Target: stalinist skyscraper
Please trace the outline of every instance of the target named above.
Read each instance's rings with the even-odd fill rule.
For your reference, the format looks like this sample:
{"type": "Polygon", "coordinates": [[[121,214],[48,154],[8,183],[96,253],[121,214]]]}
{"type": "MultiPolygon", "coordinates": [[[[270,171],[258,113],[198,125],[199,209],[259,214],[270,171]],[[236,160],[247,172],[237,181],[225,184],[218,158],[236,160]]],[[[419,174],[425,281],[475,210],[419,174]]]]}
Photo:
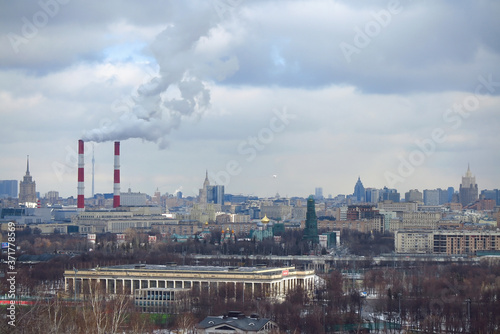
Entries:
{"type": "Polygon", "coordinates": [[[462,182],[460,186],[459,195],[459,200],[463,207],[474,202],[478,199],[478,186],[475,179],[470,170],[470,166],[468,166],[467,172],[462,178],[462,182]]]}
{"type": "Polygon", "coordinates": [[[204,181],[203,185],[201,189],[199,189],[199,203],[205,203],[206,205],[208,198],[208,189],[210,185],[210,183],[208,177],[208,171],[206,171],[206,177],[204,181]]]}
{"type": "Polygon", "coordinates": [[[36,202],[36,183],[33,181],[29,171],[29,155],[27,158],[27,166],[26,175],[24,176],[22,181],[20,181],[19,202],[19,203],[32,202],[32,203],[36,202]]]}

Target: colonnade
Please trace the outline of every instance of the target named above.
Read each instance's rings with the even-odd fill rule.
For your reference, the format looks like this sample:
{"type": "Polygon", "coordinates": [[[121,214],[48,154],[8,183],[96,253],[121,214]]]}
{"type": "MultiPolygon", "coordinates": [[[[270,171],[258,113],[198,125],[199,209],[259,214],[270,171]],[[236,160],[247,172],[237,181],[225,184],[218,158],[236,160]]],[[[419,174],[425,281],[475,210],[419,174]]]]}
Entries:
{"type": "Polygon", "coordinates": [[[241,295],[241,291],[245,291],[246,295],[252,298],[258,296],[279,298],[285,296],[290,291],[301,285],[307,291],[313,291],[314,287],[314,275],[309,275],[301,278],[295,277],[285,277],[267,282],[243,280],[199,279],[187,279],[179,280],[155,278],[133,277],[119,278],[121,277],[91,277],[79,276],[75,274],[75,276],[65,275],[65,282],[66,291],[72,291],[77,294],[86,293],[96,289],[108,294],[126,294],[133,295],[136,289],[162,288],[181,289],[190,289],[194,288],[210,292],[211,288],[218,290],[223,287],[230,291],[234,290],[235,296],[241,295]]]}

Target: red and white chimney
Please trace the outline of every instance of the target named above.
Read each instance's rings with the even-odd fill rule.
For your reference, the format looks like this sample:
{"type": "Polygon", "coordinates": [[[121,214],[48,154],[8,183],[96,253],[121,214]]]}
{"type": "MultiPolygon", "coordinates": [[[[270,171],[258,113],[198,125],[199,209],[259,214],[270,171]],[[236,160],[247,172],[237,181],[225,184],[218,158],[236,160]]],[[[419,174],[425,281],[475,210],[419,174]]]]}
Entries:
{"type": "Polygon", "coordinates": [[[84,144],[83,140],[79,140],[78,143],[78,171],[77,204],[77,211],[83,211],[84,209],[84,144]]]}
{"type": "Polygon", "coordinates": [[[113,208],[116,208],[120,206],[120,142],[116,141],[115,143],[114,141],[114,191],[113,204],[113,208]]]}

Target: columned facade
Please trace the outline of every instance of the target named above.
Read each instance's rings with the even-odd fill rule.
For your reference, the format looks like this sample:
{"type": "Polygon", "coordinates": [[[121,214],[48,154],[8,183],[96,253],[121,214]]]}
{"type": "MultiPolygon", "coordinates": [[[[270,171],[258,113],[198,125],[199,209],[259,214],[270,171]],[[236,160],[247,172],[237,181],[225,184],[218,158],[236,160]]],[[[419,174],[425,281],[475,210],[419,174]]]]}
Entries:
{"type": "Polygon", "coordinates": [[[125,265],[121,266],[104,267],[87,270],[66,270],[64,274],[66,292],[71,292],[77,295],[88,293],[92,290],[98,289],[108,294],[122,294],[134,295],[136,290],[147,289],[194,289],[207,291],[225,289],[225,295],[229,298],[253,298],[257,297],[283,299],[289,291],[301,286],[304,290],[312,294],[314,290],[315,275],[313,270],[298,270],[294,267],[265,268],[259,267],[216,267],[194,266],[133,265],[125,265]]]}

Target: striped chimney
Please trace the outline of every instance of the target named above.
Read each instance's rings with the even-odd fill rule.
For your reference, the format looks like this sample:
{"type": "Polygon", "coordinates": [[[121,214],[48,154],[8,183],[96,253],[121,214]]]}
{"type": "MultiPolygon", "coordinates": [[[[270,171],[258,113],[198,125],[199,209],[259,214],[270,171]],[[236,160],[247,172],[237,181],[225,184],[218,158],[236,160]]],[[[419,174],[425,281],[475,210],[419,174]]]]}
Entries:
{"type": "Polygon", "coordinates": [[[83,140],[79,140],[78,143],[78,171],[77,204],[77,210],[79,211],[83,211],[84,209],[84,144],[83,140]]]}
{"type": "Polygon", "coordinates": [[[114,142],[114,188],[113,207],[116,208],[120,206],[120,142],[118,142],[120,141],[114,142]]]}

